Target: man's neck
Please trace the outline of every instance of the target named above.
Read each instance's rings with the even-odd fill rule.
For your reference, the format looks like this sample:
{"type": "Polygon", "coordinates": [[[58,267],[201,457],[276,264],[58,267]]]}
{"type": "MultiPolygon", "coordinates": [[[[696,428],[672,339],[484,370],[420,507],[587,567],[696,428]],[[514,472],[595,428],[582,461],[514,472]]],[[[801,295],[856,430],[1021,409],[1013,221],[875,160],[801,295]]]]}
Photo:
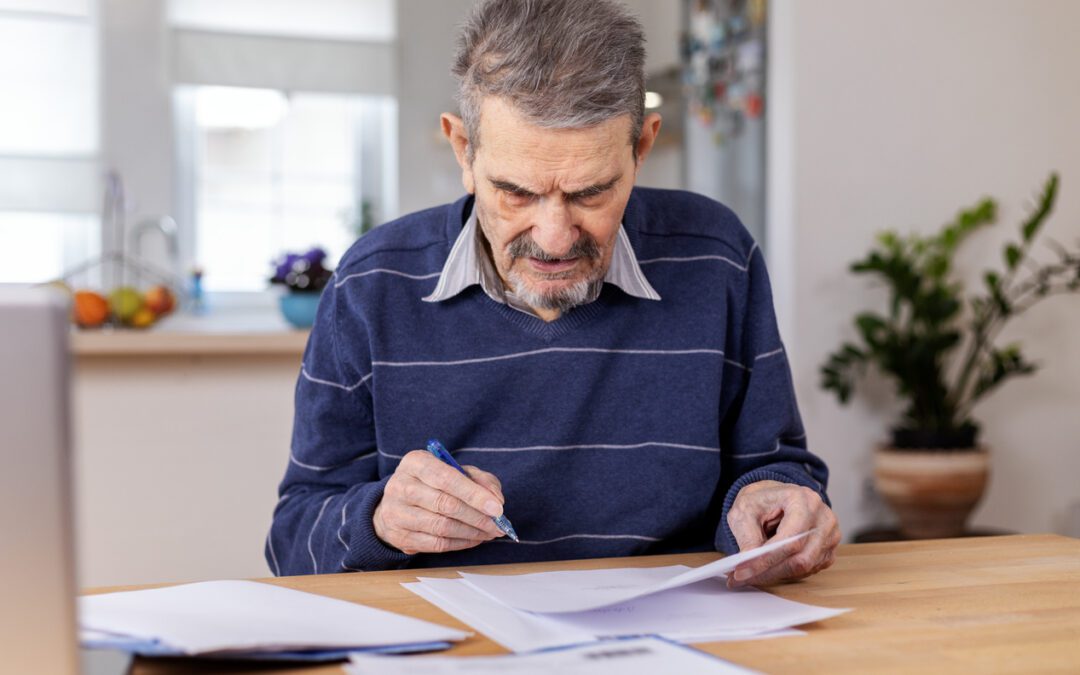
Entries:
{"type": "Polygon", "coordinates": [[[545,309],[533,307],[530,304],[530,307],[536,314],[540,318],[547,323],[555,321],[561,316],[561,311],[558,309],[545,309]]]}

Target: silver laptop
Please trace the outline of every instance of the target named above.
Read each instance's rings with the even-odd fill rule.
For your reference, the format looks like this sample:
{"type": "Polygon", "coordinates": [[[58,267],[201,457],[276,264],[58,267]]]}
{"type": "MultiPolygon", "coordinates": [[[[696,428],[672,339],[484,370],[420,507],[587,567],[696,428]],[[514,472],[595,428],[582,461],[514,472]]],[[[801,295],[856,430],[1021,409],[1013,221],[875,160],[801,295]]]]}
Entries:
{"type": "Polygon", "coordinates": [[[69,329],[65,300],[49,289],[0,289],[0,589],[0,670],[12,673],[54,673],[62,675],[78,673],[79,661],[75,636],[75,592],[70,463],[67,336],[69,329]]]}

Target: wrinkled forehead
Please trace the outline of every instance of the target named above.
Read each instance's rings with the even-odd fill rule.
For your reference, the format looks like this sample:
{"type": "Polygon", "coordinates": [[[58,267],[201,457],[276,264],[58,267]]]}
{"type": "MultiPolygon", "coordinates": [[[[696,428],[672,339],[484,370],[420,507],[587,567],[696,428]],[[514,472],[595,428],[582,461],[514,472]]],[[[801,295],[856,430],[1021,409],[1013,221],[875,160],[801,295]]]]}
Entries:
{"type": "Polygon", "coordinates": [[[633,158],[630,136],[631,117],[622,115],[592,126],[580,128],[553,128],[541,126],[531,121],[508,104],[498,99],[484,101],[479,126],[479,134],[482,140],[477,148],[476,159],[484,173],[511,173],[536,180],[549,180],[556,174],[563,180],[589,182],[595,181],[598,177],[616,172],[633,158]]]}

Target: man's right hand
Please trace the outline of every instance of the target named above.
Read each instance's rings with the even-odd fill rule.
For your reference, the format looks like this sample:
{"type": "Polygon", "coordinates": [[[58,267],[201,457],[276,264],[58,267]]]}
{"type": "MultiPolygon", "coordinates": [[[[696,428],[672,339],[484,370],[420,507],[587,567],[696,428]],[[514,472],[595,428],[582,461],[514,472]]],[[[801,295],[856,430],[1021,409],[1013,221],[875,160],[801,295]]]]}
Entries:
{"type": "Polygon", "coordinates": [[[504,535],[491,519],[502,514],[504,499],[499,481],[494,475],[471,466],[462,467],[470,474],[468,478],[427,451],[415,450],[406,454],[385,486],[383,497],[373,514],[373,523],[376,535],[385,543],[407,554],[448,552],[470,548],[504,535]]]}

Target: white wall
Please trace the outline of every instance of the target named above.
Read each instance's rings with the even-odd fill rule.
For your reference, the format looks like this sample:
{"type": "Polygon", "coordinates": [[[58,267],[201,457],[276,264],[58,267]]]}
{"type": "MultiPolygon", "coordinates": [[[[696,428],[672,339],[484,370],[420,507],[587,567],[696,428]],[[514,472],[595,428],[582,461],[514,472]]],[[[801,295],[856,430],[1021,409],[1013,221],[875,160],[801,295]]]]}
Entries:
{"type": "MultiPolygon", "coordinates": [[[[130,211],[127,222],[129,231],[141,218],[173,214],[174,155],[168,32],[164,22],[165,0],[101,0],[101,71],[102,166],[107,170],[117,170],[123,178],[130,211]]],[[[167,260],[164,243],[158,235],[146,236],[144,247],[148,259],[164,264],[167,260]]],[[[110,240],[102,250],[114,248],[110,240]]]]}
{"type": "MultiPolygon", "coordinates": [[[[846,533],[874,520],[872,505],[861,498],[872,449],[896,414],[883,384],[845,409],[818,388],[818,367],[841,340],[855,336],[850,321],[856,310],[882,303],[882,296],[845,271],[848,263],[867,252],[876,231],[888,227],[929,233],[986,194],[1000,199],[1000,225],[977,236],[964,251],[960,265],[974,284],[984,266],[1000,264],[1001,243],[1014,233],[1030,197],[1053,169],[1062,174],[1059,204],[1044,234],[1075,245],[1080,227],[1080,93],[1076,73],[1080,49],[1073,33],[1080,20],[1080,4],[1071,0],[969,0],[892,2],[883,0],[779,0],[772,4],[770,115],[770,261],[782,324],[811,445],[832,468],[830,492],[846,533]]],[[[1003,338],[1022,342],[1030,358],[1046,366],[1035,378],[1011,382],[975,411],[994,456],[992,485],[974,524],[1028,532],[1064,530],[1066,509],[1080,500],[1080,380],[1080,295],[1052,299],[1016,322],[1003,338]]]]}

